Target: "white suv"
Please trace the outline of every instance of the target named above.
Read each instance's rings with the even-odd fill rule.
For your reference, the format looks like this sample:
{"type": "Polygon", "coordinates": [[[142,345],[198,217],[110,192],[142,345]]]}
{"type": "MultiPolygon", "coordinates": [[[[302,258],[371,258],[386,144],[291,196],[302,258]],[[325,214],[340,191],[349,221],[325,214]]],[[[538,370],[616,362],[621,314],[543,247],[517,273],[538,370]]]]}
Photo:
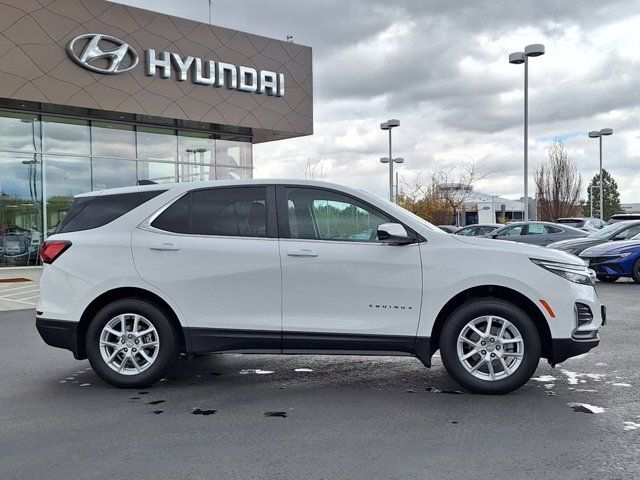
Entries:
{"type": "Polygon", "coordinates": [[[300,354],[414,355],[428,367],[438,348],[446,369],[461,386],[478,393],[506,393],[523,385],[534,372],[541,356],[554,365],[596,346],[605,311],[598,299],[589,270],[578,257],[558,251],[518,243],[449,235],[409,212],[364,191],[322,182],[300,181],[253,181],[206,182],[111,189],[77,196],[71,210],[42,247],[43,272],[36,324],[41,336],[50,345],[71,350],[77,359],[88,358],[97,375],[117,387],[143,387],[159,380],[179,353],[190,355],[221,352],[300,354]]]}

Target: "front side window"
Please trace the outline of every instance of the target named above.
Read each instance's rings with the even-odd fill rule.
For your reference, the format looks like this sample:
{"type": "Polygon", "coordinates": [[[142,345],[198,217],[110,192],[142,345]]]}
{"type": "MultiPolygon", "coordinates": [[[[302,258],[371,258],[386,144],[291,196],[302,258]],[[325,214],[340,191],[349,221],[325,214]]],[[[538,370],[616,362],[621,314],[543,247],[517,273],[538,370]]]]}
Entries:
{"type": "Polygon", "coordinates": [[[252,237],[267,237],[267,214],[266,187],[240,187],[197,190],[182,197],[163,212],[152,223],[152,227],[171,232],[204,235],[252,237]]]}
{"type": "Polygon", "coordinates": [[[291,238],[342,241],[377,242],[377,227],[382,224],[392,222],[388,217],[350,197],[330,191],[302,188],[287,188],[286,193],[291,238]]]}

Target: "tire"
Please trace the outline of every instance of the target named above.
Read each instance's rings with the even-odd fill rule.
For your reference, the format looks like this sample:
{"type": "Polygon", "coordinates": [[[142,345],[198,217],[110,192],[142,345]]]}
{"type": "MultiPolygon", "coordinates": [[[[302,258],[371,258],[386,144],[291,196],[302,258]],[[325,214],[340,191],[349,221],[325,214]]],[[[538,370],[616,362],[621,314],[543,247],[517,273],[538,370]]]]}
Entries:
{"type": "Polygon", "coordinates": [[[640,258],[638,258],[635,262],[632,269],[632,279],[633,279],[635,283],[640,283],[640,258]]]}
{"type": "Polygon", "coordinates": [[[154,304],[138,298],[125,298],[114,301],[102,308],[96,315],[89,326],[86,338],[87,355],[93,369],[102,380],[116,387],[123,388],[144,388],[160,380],[179,353],[178,337],[172,323],[165,312],[154,304]],[[135,324],[138,333],[144,333],[139,337],[132,331],[135,324]],[[122,332],[123,318],[126,332],[123,337],[122,332]],[[111,362],[106,362],[111,355],[115,356],[111,362]],[[143,353],[150,361],[145,360],[143,353]]]}
{"type": "Polygon", "coordinates": [[[529,316],[517,306],[504,300],[493,298],[486,298],[469,301],[455,310],[447,320],[441,334],[439,343],[442,360],[450,376],[464,388],[474,393],[491,394],[505,394],[517,389],[528,381],[536,370],[541,354],[541,342],[535,325],[529,316]],[[480,337],[476,332],[485,334],[489,316],[491,319],[493,344],[489,336],[480,337]],[[471,354],[477,347],[477,352],[465,360],[460,358],[471,354]],[[502,338],[498,337],[503,325],[506,327],[502,338]],[[469,328],[469,324],[473,324],[476,330],[469,328]],[[468,340],[459,341],[461,336],[468,340]],[[473,341],[478,347],[471,346],[473,341]],[[476,372],[470,372],[476,367],[476,372]],[[485,341],[485,345],[480,344],[485,341]]]}
{"type": "Polygon", "coordinates": [[[603,275],[597,275],[596,278],[601,281],[607,283],[612,283],[617,281],[619,277],[615,277],[603,275]]]}

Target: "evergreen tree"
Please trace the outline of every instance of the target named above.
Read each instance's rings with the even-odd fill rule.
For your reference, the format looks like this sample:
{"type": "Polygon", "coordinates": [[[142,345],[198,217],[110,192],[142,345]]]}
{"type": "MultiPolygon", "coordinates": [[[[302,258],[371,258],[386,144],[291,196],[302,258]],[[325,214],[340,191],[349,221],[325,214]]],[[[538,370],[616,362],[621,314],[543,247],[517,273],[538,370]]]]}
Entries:
{"type": "MultiPolygon", "coordinates": [[[[622,212],[622,208],[620,202],[618,187],[616,182],[608,171],[603,168],[604,212],[604,220],[607,221],[613,214],[622,212]]],[[[587,201],[583,204],[583,208],[585,216],[591,215],[590,208],[591,202],[593,199],[593,217],[600,218],[600,175],[596,173],[587,189],[587,201]]]]}

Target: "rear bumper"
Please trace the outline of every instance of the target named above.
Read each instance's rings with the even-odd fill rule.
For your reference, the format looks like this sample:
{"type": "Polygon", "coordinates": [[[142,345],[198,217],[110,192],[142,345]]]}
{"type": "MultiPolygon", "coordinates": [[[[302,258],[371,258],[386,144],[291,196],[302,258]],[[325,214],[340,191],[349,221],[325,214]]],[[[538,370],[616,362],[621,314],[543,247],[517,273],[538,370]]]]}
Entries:
{"type": "Polygon", "coordinates": [[[72,351],[76,360],[81,358],[78,351],[78,341],[77,337],[78,323],[69,321],[40,318],[36,318],[36,327],[43,340],[49,345],[54,347],[66,349],[72,351]]]}
{"type": "Polygon", "coordinates": [[[598,338],[591,340],[558,339],[552,339],[552,349],[550,357],[548,360],[551,365],[555,365],[561,363],[569,358],[586,353],[590,350],[598,345],[600,340],[598,338]]]}

